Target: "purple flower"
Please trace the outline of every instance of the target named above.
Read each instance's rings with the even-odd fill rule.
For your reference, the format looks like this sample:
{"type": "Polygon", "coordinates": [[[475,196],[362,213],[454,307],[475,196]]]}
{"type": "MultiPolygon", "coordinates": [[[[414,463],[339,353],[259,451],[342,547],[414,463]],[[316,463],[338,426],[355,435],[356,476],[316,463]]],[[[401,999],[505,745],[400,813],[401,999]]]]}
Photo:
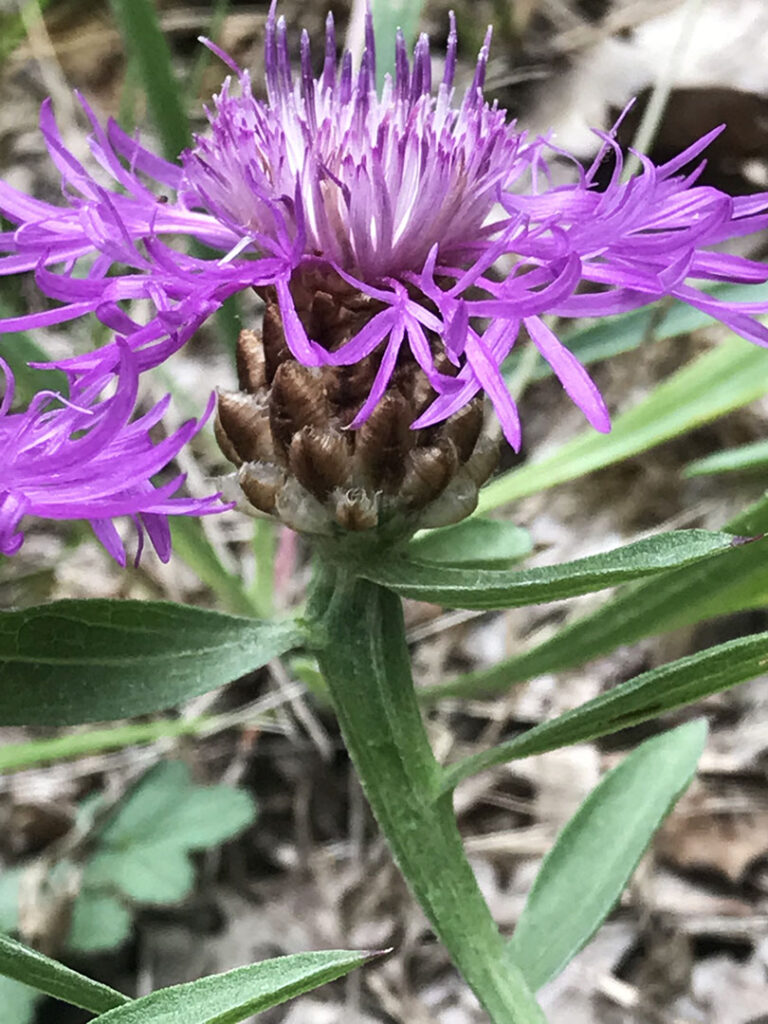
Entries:
{"type": "MultiPolygon", "coordinates": [[[[428,39],[420,37],[410,64],[402,37],[397,38],[395,74],[376,95],[373,29],[368,17],[366,49],[356,73],[348,53],[337,65],[333,22],[328,16],[323,73],[313,78],[308,35],[302,34],[300,73],[291,72],[284,24],[272,4],[266,28],[266,102],[253,97],[249,75],[212,46],[233,71],[208,113],[210,128],[175,165],[155,156],[111,122],[102,128],[86,103],[94,157],[116,184],[107,190],[65,149],[47,103],[40,124],[64,185],[65,205],[52,206],[0,184],[0,211],[18,227],[0,235],[0,275],[33,270],[42,292],[62,303],[49,311],[5,321],[4,330],[59,323],[92,311],[131,347],[139,371],[158,364],[181,345],[228,296],[250,287],[275,289],[290,351],[305,366],[354,364],[374,354],[379,367],[368,396],[349,425],[359,427],[379,401],[406,345],[434,388],[435,398],[413,425],[420,428],[444,421],[483,389],[491,398],[511,445],[520,446],[520,424],[499,367],[519,338],[528,335],[587,418],[599,431],[610,429],[606,406],[587,372],[556,336],[544,318],[618,314],[669,295],[700,308],[757,344],[768,345],[768,330],[754,319],[768,303],[739,304],[715,298],[695,288],[690,281],[762,282],[768,278],[766,266],[707,248],[768,226],[768,194],[735,198],[696,183],[704,164],[696,161],[719,128],[661,167],[643,158],[641,173],[622,183],[620,154],[612,136],[603,134],[602,151],[573,184],[553,186],[546,160],[559,152],[545,139],[530,139],[481,95],[490,35],[479,55],[473,82],[455,105],[456,31],[452,20],[442,81],[433,91],[428,39]],[[332,352],[308,335],[297,297],[314,280],[340,279],[372,299],[371,316],[332,352]],[[607,189],[597,190],[596,169],[610,149],[616,153],[616,169],[607,189]],[[130,318],[124,302],[139,298],[150,299],[154,312],[144,324],[130,318]],[[178,250],[178,236],[194,238],[217,253],[206,258],[178,250]]],[[[88,387],[116,368],[121,353],[117,342],[60,364],[79,387],[88,387]]]]}
{"type": "Polygon", "coordinates": [[[123,343],[110,397],[100,397],[100,388],[82,389],[66,401],[53,392],[40,391],[25,412],[11,413],[15,381],[9,367],[0,359],[0,368],[7,382],[0,408],[0,442],[3,452],[3,467],[0,482],[0,553],[13,556],[20,548],[24,538],[19,525],[26,514],[53,519],[87,519],[105,548],[123,566],[126,562],[125,548],[112,520],[120,516],[131,516],[139,532],[137,562],[142,550],[144,529],[163,562],[170,558],[170,533],[167,518],[169,514],[203,514],[221,510],[217,494],[200,500],[173,497],[183,481],[183,474],[155,487],[149,478],[164,469],[198,430],[200,424],[189,420],[173,435],[154,445],[148,433],[168,408],[168,395],[143,416],[129,422],[137,394],[138,376],[135,357],[123,343]]]}

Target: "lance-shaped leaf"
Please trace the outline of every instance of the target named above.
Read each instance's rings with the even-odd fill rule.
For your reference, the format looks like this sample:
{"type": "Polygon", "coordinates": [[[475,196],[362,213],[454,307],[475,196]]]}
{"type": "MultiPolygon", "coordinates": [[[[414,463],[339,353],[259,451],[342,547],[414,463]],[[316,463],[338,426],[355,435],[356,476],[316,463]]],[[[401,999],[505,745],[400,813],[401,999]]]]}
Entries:
{"type": "MultiPolygon", "coordinates": [[[[420,697],[425,703],[448,696],[474,696],[505,690],[511,685],[541,674],[576,666],[640,639],[739,611],[764,606],[768,600],[768,542],[739,544],[710,558],[668,572],[625,589],[595,611],[570,623],[552,637],[528,651],[504,660],[489,668],[460,676],[421,691],[420,697]]],[[[762,498],[724,527],[728,532],[755,534],[768,530],[768,498],[762,498]]]]}
{"type": "Polygon", "coordinates": [[[263,622],[171,603],[96,599],[66,601],[0,614],[0,723],[20,725],[59,725],[120,718],[157,711],[213,689],[243,675],[302,643],[304,633],[295,622],[263,622]]]}
{"type": "Polygon", "coordinates": [[[656,829],[690,782],[706,741],[706,721],[698,720],[645,742],[602,779],[560,834],[541,867],[511,941],[513,959],[534,991],[559,973],[590,938],[616,903],[656,829]]]}
{"type": "Polygon", "coordinates": [[[85,976],[5,935],[0,935],[0,974],[26,984],[44,993],[74,1005],[99,1014],[128,1003],[128,998],[115,990],[85,976]]]}
{"type": "Polygon", "coordinates": [[[235,1024],[258,1012],[268,1009],[334,980],[381,954],[335,950],[295,954],[268,960],[185,984],[159,990],[101,1015],[96,1019],[99,1024],[216,1024],[235,1024]]]}
{"type": "Polygon", "coordinates": [[[642,674],[555,718],[532,728],[517,737],[451,765],[445,771],[443,789],[449,791],[465,778],[496,765],[606,735],[655,717],[755,677],[768,669],[768,631],[748,637],[737,639],[681,659],[642,674]]]}
{"type": "Polygon", "coordinates": [[[461,676],[425,689],[420,695],[425,702],[450,696],[475,697],[505,690],[512,685],[545,673],[558,671],[582,664],[645,637],[691,625],[714,617],[764,605],[768,599],[768,545],[762,543],[732,549],[705,561],[666,573],[625,590],[594,612],[569,624],[552,637],[527,652],[504,660],[489,668],[461,676]]]}
{"type": "Polygon", "coordinates": [[[735,542],[733,535],[697,530],[671,532],[641,540],[605,553],[562,564],[520,571],[465,569],[422,563],[401,558],[377,561],[360,567],[359,571],[365,578],[390,588],[403,596],[450,607],[473,609],[492,609],[513,607],[557,600],[603,589],[617,584],[657,573],[707,557],[731,547],[735,542]]]}

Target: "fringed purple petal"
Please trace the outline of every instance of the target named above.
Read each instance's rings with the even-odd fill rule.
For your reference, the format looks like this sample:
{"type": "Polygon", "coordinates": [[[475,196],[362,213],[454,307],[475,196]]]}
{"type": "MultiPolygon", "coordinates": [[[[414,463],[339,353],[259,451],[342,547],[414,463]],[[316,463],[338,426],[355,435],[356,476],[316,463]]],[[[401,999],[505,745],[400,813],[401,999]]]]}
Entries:
{"type": "Polygon", "coordinates": [[[544,358],[549,364],[568,395],[582,411],[591,425],[601,432],[610,432],[610,417],[599,391],[589,375],[582,365],[570,351],[561,343],[550,329],[537,317],[524,319],[524,324],[534,344],[544,358]]]}
{"type": "Polygon", "coordinates": [[[189,421],[160,443],[153,443],[148,433],[168,406],[165,398],[142,417],[130,423],[138,382],[137,361],[125,343],[120,343],[120,361],[116,378],[76,389],[67,400],[40,391],[25,413],[10,413],[14,380],[6,367],[6,394],[0,406],[0,441],[3,451],[3,472],[0,484],[0,551],[8,555],[16,553],[22,545],[21,519],[26,515],[52,519],[89,519],[96,534],[110,554],[123,566],[126,560],[124,545],[111,519],[117,516],[131,516],[140,531],[146,529],[159,556],[166,561],[171,549],[166,516],[174,514],[206,514],[223,509],[216,494],[197,500],[174,497],[184,478],[180,475],[157,487],[150,478],[164,470],[212,412],[213,397],[201,422],[189,421]],[[113,392],[110,398],[100,397],[108,381],[113,392]]]}
{"type": "MultiPolygon", "coordinates": [[[[54,409],[43,399],[35,405],[18,437],[48,468],[56,451],[64,469],[58,492],[71,500],[76,485],[87,490],[89,459],[100,467],[90,497],[126,509],[163,558],[168,553],[166,527],[137,478],[109,498],[118,476],[96,453],[120,451],[142,477],[153,462],[141,420],[131,420],[135,376],[175,353],[229,296],[256,286],[275,288],[289,348],[304,365],[348,365],[378,353],[382,361],[371,392],[354,421],[359,426],[377,403],[406,344],[437,393],[415,425],[432,425],[456,412],[480,391],[489,393],[510,442],[519,445],[518,413],[502,382],[500,366],[518,336],[521,320],[570,395],[599,430],[608,429],[608,415],[590,377],[541,318],[614,315],[671,295],[707,313],[759,345],[768,344],[768,331],[757,318],[768,311],[768,300],[736,304],[697,291],[689,282],[764,283],[768,274],[761,263],[713,250],[726,240],[768,228],[768,193],[734,198],[701,183],[704,151],[722,129],[714,129],[660,167],[641,154],[639,173],[622,182],[623,157],[614,131],[599,131],[600,151],[588,170],[545,138],[530,140],[481,94],[489,55],[490,29],[479,54],[472,82],[458,106],[452,104],[458,39],[452,14],[443,76],[433,93],[429,40],[421,35],[410,60],[401,32],[395,40],[395,70],[379,96],[375,91],[375,43],[370,10],[365,17],[365,50],[357,72],[348,53],[337,60],[333,18],[327,18],[322,73],[314,79],[309,37],[302,33],[298,75],[291,70],[286,23],[271,0],[265,31],[266,101],[254,98],[249,73],[207,41],[231,72],[207,112],[209,128],[175,164],[153,154],[111,121],[104,128],[83,100],[98,177],[66,149],[47,101],[41,110],[41,130],[62,181],[62,204],[41,203],[0,182],[0,212],[14,227],[0,233],[0,276],[33,271],[39,290],[60,306],[0,322],[0,332],[57,325],[92,312],[119,337],[100,349],[59,363],[71,383],[73,407],[54,409]],[[333,353],[309,336],[293,299],[309,278],[339,277],[372,300],[372,318],[333,353]],[[569,160],[575,169],[572,184],[556,184],[547,162],[552,155],[569,160]],[[608,152],[616,158],[608,186],[594,187],[598,166],[608,152]],[[201,242],[210,251],[184,250],[180,238],[201,242]],[[120,395],[103,398],[108,381],[118,380],[120,395]],[[451,377],[440,371],[446,355],[457,371],[451,377]]],[[[0,539],[5,548],[17,545],[18,499],[1,489],[0,539]]],[[[96,512],[104,543],[118,553],[118,537],[96,512]]],[[[170,460],[172,444],[154,453],[170,460]]]]}

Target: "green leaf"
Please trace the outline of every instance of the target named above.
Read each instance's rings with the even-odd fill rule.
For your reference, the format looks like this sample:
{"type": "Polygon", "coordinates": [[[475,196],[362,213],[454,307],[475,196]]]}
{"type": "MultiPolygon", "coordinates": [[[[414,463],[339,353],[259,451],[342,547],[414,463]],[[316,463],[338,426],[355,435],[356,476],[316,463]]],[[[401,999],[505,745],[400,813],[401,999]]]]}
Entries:
{"type": "Polygon", "coordinates": [[[763,471],[768,469],[768,441],[762,440],[716,453],[688,464],[683,473],[684,477],[689,478],[697,476],[722,474],[740,471],[763,471]]]}
{"type": "Polygon", "coordinates": [[[162,140],[164,152],[168,159],[174,160],[192,141],[188,118],[182,101],[181,92],[172,67],[170,49],[160,28],[154,3],[150,0],[110,0],[127,51],[140,69],[152,115],[162,140]]]}
{"type": "Polygon", "coordinates": [[[68,949],[74,952],[89,954],[117,948],[130,937],[132,922],[132,915],[129,909],[115,896],[105,893],[83,891],[78,895],[73,908],[72,920],[67,942],[68,949]]]}
{"type": "Polygon", "coordinates": [[[380,954],[336,950],[290,955],[269,960],[189,983],[159,990],[97,1017],[98,1024],[213,1024],[237,1024],[251,1015],[278,1005],[343,976],[380,954]]]}
{"type": "Polygon", "coordinates": [[[220,560],[214,548],[208,539],[199,520],[189,516],[171,516],[170,521],[174,554],[180,557],[215,594],[221,609],[240,615],[251,616],[258,614],[257,605],[249,596],[240,578],[227,570],[220,560]]]}
{"type": "Polygon", "coordinates": [[[99,835],[104,845],[125,846],[145,841],[167,841],[184,850],[197,850],[216,845],[234,836],[252,823],[256,814],[255,802],[246,791],[225,785],[196,786],[191,783],[187,767],[182,761],[169,761],[159,765],[147,773],[119,806],[116,813],[99,835]]]}
{"type": "Polygon", "coordinates": [[[735,336],[674,374],[634,407],[616,417],[610,435],[604,436],[590,429],[550,454],[498,477],[481,491],[477,511],[481,514],[523,497],[543,490],[630,457],[748,403],[764,394],[768,360],[768,352],[735,336]]]}
{"type": "Polygon", "coordinates": [[[256,807],[250,794],[244,790],[222,784],[202,787],[192,787],[166,818],[166,829],[173,837],[173,842],[188,850],[202,850],[219,844],[230,839],[252,824],[256,816],[256,807]]]}
{"type": "Polygon", "coordinates": [[[252,823],[256,813],[254,803],[248,793],[225,785],[197,786],[191,783],[188,769],[182,761],[171,761],[160,764],[145,774],[121,802],[97,835],[98,847],[84,870],[82,884],[84,890],[117,890],[131,900],[142,903],[160,904],[177,902],[187,896],[193,888],[195,873],[187,852],[213,846],[229,839],[252,823]]]}
{"type": "Polygon", "coordinates": [[[262,622],[171,603],[97,599],[61,601],[0,615],[0,723],[60,725],[128,717],[160,710],[211,690],[257,668],[273,658],[300,645],[304,634],[295,622],[262,622]]]}
{"type": "Polygon", "coordinates": [[[254,579],[248,590],[248,595],[259,615],[264,618],[274,617],[275,607],[274,594],[275,572],[275,560],[277,552],[277,523],[264,519],[253,519],[253,529],[252,546],[255,565],[254,579]]]}
{"type": "Polygon", "coordinates": [[[561,832],[555,844],[543,862],[510,943],[513,959],[534,991],[557,975],[592,936],[618,899],[658,827],[691,780],[707,739],[706,721],[700,719],[647,741],[605,776],[561,832]]]}
{"type": "Polygon", "coordinates": [[[167,815],[173,812],[176,805],[185,798],[191,784],[189,769],[182,760],[170,760],[160,763],[145,773],[136,783],[117,806],[99,833],[100,843],[115,847],[125,847],[135,843],[154,839],[165,834],[164,823],[167,815]]]}
{"type": "Polygon", "coordinates": [[[532,540],[528,530],[508,522],[473,517],[455,525],[418,534],[408,545],[408,557],[419,561],[480,568],[501,568],[527,556],[532,551],[532,540]]]}
{"type": "Polygon", "coordinates": [[[762,540],[732,548],[703,561],[668,572],[626,589],[594,612],[571,623],[547,640],[525,653],[505,660],[486,670],[468,674],[424,690],[421,699],[430,701],[448,696],[476,696],[505,690],[511,685],[545,673],[576,666],[645,637],[674,630],[719,616],[765,605],[768,600],[768,542],[762,540]]]}
{"type": "Polygon", "coordinates": [[[106,849],[96,852],[89,862],[83,874],[83,887],[95,890],[106,887],[112,887],[134,902],[159,905],[175,903],[189,895],[193,888],[195,876],[192,864],[185,850],[170,838],[166,840],[147,841],[130,846],[125,849],[106,849]]]}
{"type": "Polygon", "coordinates": [[[768,633],[764,632],[713,647],[641,674],[617,686],[576,708],[530,729],[513,739],[471,756],[445,769],[443,790],[450,791],[463,779],[499,764],[607,735],[692,703],[763,673],[768,666],[768,633]]]}
{"type": "Polygon", "coordinates": [[[557,600],[599,590],[704,558],[729,547],[735,542],[732,535],[698,530],[670,532],[638,541],[608,552],[557,565],[519,571],[459,569],[393,558],[367,564],[359,569],[361,576],[390,588],[403,596],[450,607],[477,609],[506,608],[557,600]]]}
{"type": "Polygon", "coordinates": [[[43,955],[4,935],[0,935],[0,974],[31,986],[39,991],[92,1012],[102,1014],[111,1009],[130,1002],[126,996],[67,967],[57,961],[43,955]]]}
{"type": "Polygon", "coordinates": [[[753,536],[762,533],[768,532],[768,490],[757,500],[728,522],[724,529],[734,535],[753,536]]]}
{"type": "MultiPolygon", "coordinates": [[[[68,394],[67,378],[61,371],[36,369],[29,366],[29,362],[47,362],[49,358],[46,352],[30,337],[26,334],[18,332],[0,336],[0,356],[9,365],[14,376],[14,404],[27,404],[37,391],[48,390],[68,394]]],[[[0,317],[13,317],[15,313],[8,304],[0,300],[0,317]]]]}
{"type": "Polygon", "coordinates": [[[8,978],[0,976],[0,1006],[3,1012],[3,1024],[32,1024],[35,1016],[35,1007],[42,995],[28,986],[8,978]]]}
{"type": "Polygon", "coordinates": [[[320,671],[315,657],[304,655],[292,655],[288,662],[289,669],[293,677],[302,682],[312,696],[321,706],[329,706],[329,696],[328,689],[325,679],[320,671]]]}

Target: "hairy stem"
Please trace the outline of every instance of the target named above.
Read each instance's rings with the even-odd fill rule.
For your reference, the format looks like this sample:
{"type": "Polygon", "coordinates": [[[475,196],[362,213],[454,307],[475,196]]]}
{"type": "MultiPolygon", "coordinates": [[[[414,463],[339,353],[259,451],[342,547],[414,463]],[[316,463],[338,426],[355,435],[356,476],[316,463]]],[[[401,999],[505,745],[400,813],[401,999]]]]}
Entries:
{"type": "Polygon", "coordinates": [[[316,576],[308,616],[323,626],[325,642],[316,653],[338,715],[347,748],[359,774],[367,798],[403,874],[434,929],[495,1024],[541,1024],[546,1020],[518,969],[514,966],[506,943],[497,930],[465,856],[449,796],[440,795],[442,771],[431,751],[414,692],[399,597],[380,586],[355,578],[345,570],[322,563],[316,576]]]}

